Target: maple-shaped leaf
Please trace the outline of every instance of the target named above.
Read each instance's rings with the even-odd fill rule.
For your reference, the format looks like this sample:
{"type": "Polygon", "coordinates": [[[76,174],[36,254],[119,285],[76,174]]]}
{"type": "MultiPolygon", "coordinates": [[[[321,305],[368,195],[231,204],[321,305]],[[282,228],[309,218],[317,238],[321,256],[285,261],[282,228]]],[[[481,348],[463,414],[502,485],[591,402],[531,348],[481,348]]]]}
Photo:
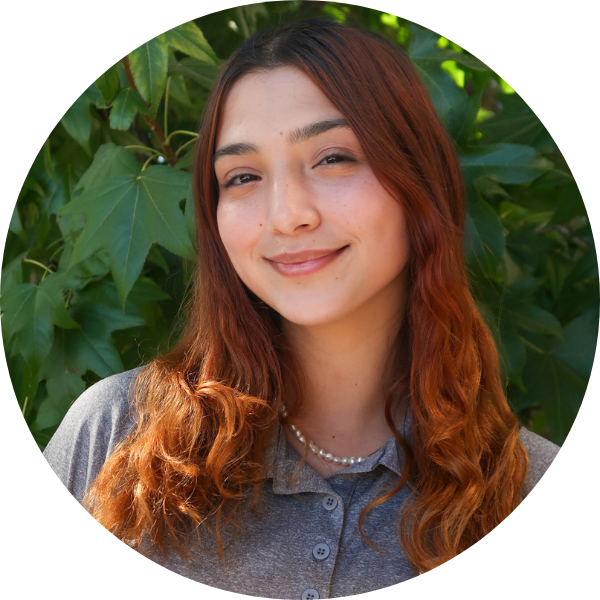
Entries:
{"type": "Polygon", "coordinates": [[[80,179],[75,187],[75,191],[83,188],[87,191],[96,186],[109,181],[118,176],[130,174],[139,174],[141,170],[141,166],[131,153],[131,152],[122,146],[118,146],[111,142],[100,146],[94,156],[92,163],[80,179]]]}
{"type": "Polygon", "coordinates": [[[123,306],[131,288],[139,276],[151,245],[156,242],[177,255],[194,260],[195,254],[187,230],[183,213],[179,207],[179,201],[185,198],[189,187],[190,177],[188,173],[157,165],[148,168],[137,175],[129,174],[120,176],[85,190],[83,194],[62,209],[62,214],[85,214],[86,223],[75,245],[69,262],[70,266],[85,259],[100,248],[106,248],[109,253],[111,271],[123,306]]]}
{"type": "Polygon", "coordinates": [[[2,327],[5,344],[12,345],[12,354],[21,353],[34,374],[38,369],[52,347],[54,336],[54,325],[66,328],[75,328],[79,325],[68,316],[62,291],[70,285],[60,274],[51,274],[37,285],[33,283],[24,283],[7,289],[2,298],[2,327]]]}

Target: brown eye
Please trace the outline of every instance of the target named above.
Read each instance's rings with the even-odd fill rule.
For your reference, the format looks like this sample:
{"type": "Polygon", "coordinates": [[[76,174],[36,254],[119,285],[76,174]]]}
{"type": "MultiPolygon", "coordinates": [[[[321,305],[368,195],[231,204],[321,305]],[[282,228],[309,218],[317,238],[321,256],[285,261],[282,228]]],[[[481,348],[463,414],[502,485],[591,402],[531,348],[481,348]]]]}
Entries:
{"type": "Polygon", "coordinates": [[[227,188],[231,187],[240,186],[251,182],[260,179],[256,176],[251,174],[245,173],[246,174],[237,175],[233,177],[226,181],[223,187],[227,188]]]}
{"type": "Polygon", "coordinates": [[[338,153],[334,153],[326,156],[319,164],[322,165],[329,165],[336,164],[342,162],[354,162],[354,159],[352,157],[342,154],[338,153]]]}

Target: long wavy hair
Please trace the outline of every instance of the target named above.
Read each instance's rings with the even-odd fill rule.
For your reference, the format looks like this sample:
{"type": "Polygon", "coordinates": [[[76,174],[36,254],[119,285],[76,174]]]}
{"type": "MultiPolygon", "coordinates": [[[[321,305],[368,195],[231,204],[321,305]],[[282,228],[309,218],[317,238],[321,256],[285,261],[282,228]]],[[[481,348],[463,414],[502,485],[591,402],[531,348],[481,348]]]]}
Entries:
{"type": "Polygon", "coordinates": [[[136,427],[109,457],[89,491],[85,502],[93,515],[116,536],[137,548],[144,539],[163,551],[169,540],[179,552],[185,553],[186,533],[208,522],[222,553],[223,526],[239,524],[239,505],[250,501],[266,478],[265,451],[277,425],[278,409],[288,388],[302,380],[283,335],[279,315],[246,289],[232,266],[219,235],[216,217],[218,193],[213,167],[216,138],[227,93],[240,78],[257,71],[291,65],[306,75],[345,117],[355,133],[378,180],[401,204],[406,219],[410,249],[406,314],[389,362],[396,365],[408,355],[408,368],[398,369],[387,390],[385,416],[401,450],[403,470],[394,488],[365,509],[361,517],[408,485],[413,491],[397,522],[399,541],[416,572],[424,572],[452,558],[482,538],[512,512],[520,502],[528,457],[518,438],[518,423],[506,402],[495,344],[472,298],[463,258],[464,186],[455,150],[409,58],[401,48],[377,35],[328,21],[309,20],[259,32],[241,45],[225,64],[207,102],[197,147],[193,180],[199,251],[194,293],[189,303],[186,330],[176,348],[145,367],[137,378],[134,391],[138,417],[136,427]],[[404,392],[409,394],[410,428],[405,440],[393,422],[390,406],[404,392]]]}

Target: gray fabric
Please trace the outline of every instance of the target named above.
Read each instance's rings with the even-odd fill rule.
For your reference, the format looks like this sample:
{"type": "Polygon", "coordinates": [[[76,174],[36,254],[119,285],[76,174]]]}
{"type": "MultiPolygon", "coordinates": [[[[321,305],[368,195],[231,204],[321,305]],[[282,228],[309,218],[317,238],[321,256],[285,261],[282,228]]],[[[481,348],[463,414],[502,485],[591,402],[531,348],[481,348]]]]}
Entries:
{"type": "MultiPolygon", "coordinates": [[[[314,589],[322,599],[357,594],[389,586],[415,576],[398,542],[395,527],[397,512],[409,493],[406,488],[382,505],[372,510],[364,521],[364,533],[378,549],[366,545],[357,528],[359,514],[368,503],[394,484],[401,468],[393,437],[379,451],[360,464],[356,464],[323,478],[307,464],[292,478],[300,457],[279,429],[273,439],[266,458],[272,466],[266,483],[261,486],[258,502],[254,510],[244,509],[241,519],[244,531],[225,531],[225,559],[218,558],[210,521],[198,540],[196,536],[190,538],[190,555],[184,560],[172,548],[163,556],[153,554],[149,548],[140,550],[160,564],[184,576],[211,586],[243,594],[273,598],[315,598],[314,589]]],[[[80,502],[86,489],[117,444],[135,424],[129,391],[137,373],[135,370],[105,379],[86,391],[74,404],[43,454],[60,479],[80,502]]],[[[520,436],[529,454],[530,465],[523,492],[524,496],[535,486],[560,449],[556,445],[522,428],[520,436]]]]}

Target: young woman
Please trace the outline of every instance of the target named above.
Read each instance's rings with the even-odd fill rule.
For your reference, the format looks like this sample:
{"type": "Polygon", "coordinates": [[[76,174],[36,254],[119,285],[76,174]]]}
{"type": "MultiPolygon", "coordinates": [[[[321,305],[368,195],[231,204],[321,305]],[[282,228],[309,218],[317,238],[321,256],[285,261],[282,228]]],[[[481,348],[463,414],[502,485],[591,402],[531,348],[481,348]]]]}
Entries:
{"type": "Polygon", "coordinates": [[[142,553],[182,575],[219,588],[264,597],[310,599],[350,595],[388,586],[434,568],[477,542],[515,509],[553,460],[558,447],[521,428],[509,409],[500,380],[496,348],[470,294],[462,253],[465,193],[454,149],[411,63],[401,49],[378,36],[329,22],[307,21],[257,34],[242,45],[225,65],[206,107],[195,164],[195,196],[200,262],[186,331],[177,348],[142,369],[109,378],[92,387],[73,406],[44,454],[69,489],[107,529],[142,553]]]}

